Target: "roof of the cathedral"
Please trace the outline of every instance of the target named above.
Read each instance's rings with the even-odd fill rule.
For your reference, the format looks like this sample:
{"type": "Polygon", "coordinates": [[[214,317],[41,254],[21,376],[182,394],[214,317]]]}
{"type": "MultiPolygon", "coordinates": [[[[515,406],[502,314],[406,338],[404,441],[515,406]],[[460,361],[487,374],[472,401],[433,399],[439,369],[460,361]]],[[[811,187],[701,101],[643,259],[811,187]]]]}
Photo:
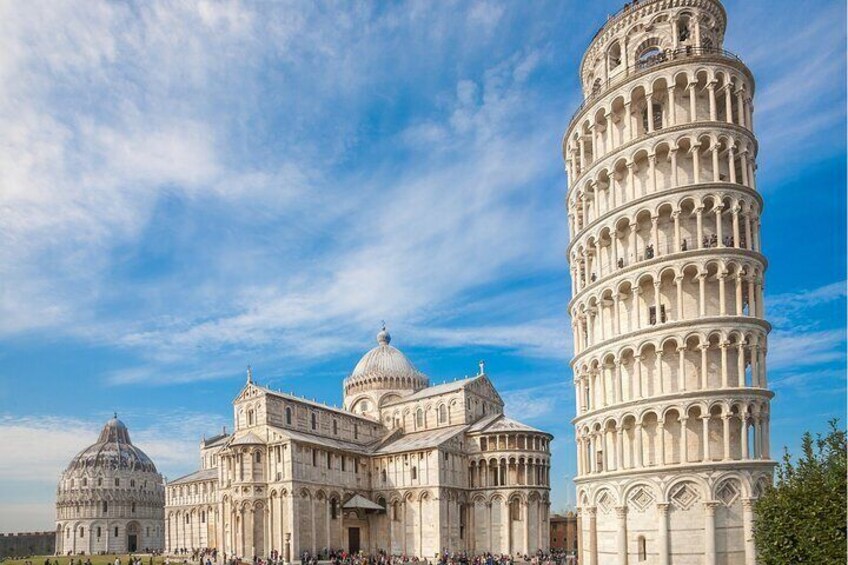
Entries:
{"type": "Polygon", "coordinates": [[[349,417],[365,421],[374,424],[374,420],[365,416],[340,408],[328,405],[291,394],[278,391],[253,383],[252,386],[268,394],[282,398],[287,400],[304,404],[343,415],[349,417]]]}
{"type": "Polygon", "coordinates": [[[156,472],[155,465],[143,451],[132,444],[126,425],[115,416],[107,422],[101,432],[97,441],[77,454],[68,465],[67,470],[78,469],[111,469],[132,470],[156,472]]]}
{"type": "Polygon", "coordinates": [[[187,483],[196,481],[217,479],[218,475],[218,471],[216,467],[209,469],[205,469],[196,471],[173,480],[168,483],[168,485],[187,483]]]}
{"type": "Polygon", "coordinates": [[[459,425],[411,433],[404,435],[377,448],[373,453],[382,454],[396,453],[431,448],[438,446],[454,437],[465,430],[467,426],[463,425],[459,425]]]}
{"type": "Polygon", "coordinates": [[[342,440],[293,430],[274,426],[269,426],[274,432],[283,437],[293,439],[302,442],[325,447],[337,450],[342,450],[365,454],[369,453],[367,446],[362,445],[342,440]]]}
{"type": "Polygon", "coordinates": [[[477,375],[475,376],[462,379],[451,382],[447,382],[425,388],[412,394],[386,403],[385,406],[419,400],[430,397],[449,393],[460,389],[485,376],[486,375],[477,375]]]}
{"type": "Polygon", "coordinates": [[[552,435],[546,432],[532,427],[511,418],[507,417],[502,414],[498,414],[480,420],[468,428],[468,433],[483,432],[513,432],[520,431],[552,435]]]}
{"type": "Polygon", "coordinates": [[[261,445],[267,443],[258,436],[252,432],[248,432],[247,434],[237,437],[230,441],[229,445],[261,445]]]}

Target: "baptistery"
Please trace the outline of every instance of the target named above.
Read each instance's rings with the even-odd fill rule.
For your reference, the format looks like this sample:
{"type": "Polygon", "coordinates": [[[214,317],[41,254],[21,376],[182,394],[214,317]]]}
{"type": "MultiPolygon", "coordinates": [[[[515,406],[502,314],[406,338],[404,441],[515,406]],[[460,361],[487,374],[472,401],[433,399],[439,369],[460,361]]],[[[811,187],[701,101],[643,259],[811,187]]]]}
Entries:
{"type": "Polygon", "coordinates": [[[160,551],[164,545],[164,481],[150,458],[140,449],[132,444],[127,427],[116,415],[105,424],[97,441],[76,455],[62,474],[57,489],[56,516],[56,551],[60,554],[85,554],[160,551]]]}
{"type": "Polygon", "coordinates": [[[763,287],[767,262],[759,239],[763,200],[756,183],[758,143],[754,133],[754,76],[738,56],[723,48],[728,13],[718,0],[646,0],[629,2],[599,29],[579,66],[584,100],[573,116],[562,145],[568,180],[569,258],[573,296],[569,304],[574,340],[573,368],[576,403],[577,486],[581,563],[596,565],[637,563],[678,564],[755,564],[753,503],[769,480],[774,466],[769,449],[770,399],[766,375],[767,338],[770,328],[764,314],[763,287]]]}

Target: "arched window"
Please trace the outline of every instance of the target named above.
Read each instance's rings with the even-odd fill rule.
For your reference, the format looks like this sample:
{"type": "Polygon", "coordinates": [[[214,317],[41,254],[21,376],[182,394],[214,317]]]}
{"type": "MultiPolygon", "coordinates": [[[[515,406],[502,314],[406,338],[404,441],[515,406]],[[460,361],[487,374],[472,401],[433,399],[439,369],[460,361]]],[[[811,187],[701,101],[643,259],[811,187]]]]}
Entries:
{"type": "Polygon", "coordinates": [[[200,514],[201,522],[202,523],[206,523],[206,518],[205,511],[202,510],[200,514]]]}
{"type": "Polygon", "coordinates": [[[381,472],[381,480],[384,484],[387,480],[387,473],[385,469],[382,469],[381,472]]]}
{"type": "Polygon", "coordinates": [[[256,453],[255,451],[255,463],[261,463],[261,454],[258,450],[256,453]]]}
{"type": "Polygon", "coordinates": [[[399,521],[400,517],[399,507],[399,503],[396,501],[392,503],[392,520],[397,521],[399,521]]]}
{"type": "MultiPolygon", "coordinates": [[[[663,128],[662,119],[662,105],[655,100],[652,105],[653,109],[653,130],[659,130],[663,128]]],[[[642,111],[642,122],[644,131],[647,132],[649,128],[648,117],[648,111],[647,106],[642,111]]]]}
{"type": "Polygon", "coordinates": [[[636,50],[637,55],[636,60],[636,64],[637,68],[645,68],[664,61],[666,57],[660,47],[660,40],[657,38],[649,38],[641,43],[636,50]]]}
{"type": "Polygon", "coordinates": [[[136,480],[132,479],[130,481],[130,487],[135,487],[135,481],[136,480]]]}
{"type": "Polygon", "coordinates": [[[359,425],[355,424],[353,426],[354,439],[358,439],[358,426],[359,425]]]}
{"type": "Polygon", "coordinates": [[[79,534],[81,538],[84,537],[84,527],[80,527],[80,534],[79,534]]]}
{"type": "Polygon", "coordinates": [[[416,413],[416,428],[420,428],[419,429],[424,427],[424,414],[423,410],[419,408],[416,413]]]}
{"type": "Polygon", "coordinates": [[[254,412],[252,409],[248,411],[248,425],[253,427],[254,423],[254,412]]]}
{"type": "Polygon", "coordinates": [[[637,540],[638,561],[643,562],[647,560],[647,553],[646,538],[643,536],[639,536],[637,540]]]}
{"type": "Polygon", "coordinates": [[[286,407],[285,412],[285,418],[287,426],[292,424],[292,410],[290,407],[286,407]]]}
{"type": "Polygon", "coordinates": [[[509,511],[510,513],[510,519],[513,521],[517,521],[521,519],[520,504],[519,499],[515,498],[510,501],[509,511]]]}
{"type": "Polygon", "coordinates": [[[116,487],[120,486],[120,478],[115,478],[114,481],[114,483],[116,487]]]}
{"type": "Polygon", "coordinates": [[[108,502],[106,501],[102,501],[102,511],[103,513],[107,513],[108,511],[108,502]]]}
{"type": "Polygon", "coordinates": [[[335,519],[334,520],[338,518],[338,501],[335,499],[331,499],[331,519],[335,519]]]}
{"type": "Polygon", "coordinates": [[[688,40],[690,36],[689,21],[689,16],[682,16],[678,21],[678,41],[682,43],[688,40]]]}
{"type": "Polygon", "coordinates": [[[311,426],[312,430],[317,430],[318,424],[318,419],[317,414],[313,412],[311,415],[311,426]]]}
{"type": "Polygon", "coordinates": [[[412,466],[411,469],[411,478],[414,480],[418,479],[417,478],[417,468],[416,466],[412,466]]]}
{"type": "Polygon", "coordinates": [[[131,513],[135,513],[136,511],[136,503],[134,502],[132,503],[131,504],[131,513]]]}
{"type": "Polygon", "coordinates": [[[608,53],[609,68],[612,69],[618,67],[621,63],[621,48],[620,43],[616,42],[610,46],[608,53]]]}
{"type": "Polygon", "coordinates": [[[101,537],[101,528],[102,527],[98,526],[96,532],[97,539],[101,537]]]}
{"type": "Polygon", "coordinates": [[[442,404],[439,408],[439,419],[440,423],[447,423],[448,421],[448,413],[447,406],[442,404]]]}
{"type": "Polygon", "coordinates": [[[333,433],[334,435],[338,435],[338,421],[334,419],[332,425],[333,429],[333,433]]]}
{"type": "Polygon", "coordinates": [[[98,477],[97,482],[97,486],[102,486],[102,477],[98,477]]]}

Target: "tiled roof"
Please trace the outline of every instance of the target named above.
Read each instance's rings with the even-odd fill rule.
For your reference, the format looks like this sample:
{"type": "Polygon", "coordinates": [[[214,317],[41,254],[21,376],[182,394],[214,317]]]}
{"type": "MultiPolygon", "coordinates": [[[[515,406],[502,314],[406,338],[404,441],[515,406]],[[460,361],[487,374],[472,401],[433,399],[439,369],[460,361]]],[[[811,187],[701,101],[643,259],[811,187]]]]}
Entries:
{"type": "Polygon", "coordinates": [[[452,392],[463,388],[484,375],[477,375],[477,376],[432,386],[423,389],[410,395],[406,396],[394,401],[386,403],[386,406],[405,403],[452,392]]]}
{"type": "Polygon", "coordinates": [[[468,430],[470,433],[477,432],[525,432],[540,433],[550,435],[546,432],[532,427],[500,414],[495,416],[481,420],[476,423],[468,430]]]}
{"type": "Polygon", "coordinates": [[[397,453],[432,448],[440,445],[465,430],[467,426],[459,425],[412,433],[404,435],[377,448],[373,453],[382,454],[397,453]]]}
{"type": "Polygon", "coordinates": [[[197,471],[168,482],[169,487],[171,485],[187,483],[198,481],[217,479],[218,475],[216,467],[211,469],[205,469],[197,471]]]}

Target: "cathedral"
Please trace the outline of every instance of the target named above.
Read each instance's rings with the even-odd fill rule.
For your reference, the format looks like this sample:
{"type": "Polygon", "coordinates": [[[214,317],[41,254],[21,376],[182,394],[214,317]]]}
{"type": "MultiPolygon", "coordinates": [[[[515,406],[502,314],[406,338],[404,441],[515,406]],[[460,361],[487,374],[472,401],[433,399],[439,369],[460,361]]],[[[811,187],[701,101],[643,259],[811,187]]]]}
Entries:
{"type": "Polygon", "coordinates": [[[377,345],[363,356],[343,384],[344,408],[335,408],[259,385],[248,370],[247,382],[233,402],[234,431],[205,439],[200,444],[200,470],[167,483],[165,514],[166,551],[210,547],[239,557],[266,556],[276,552],[287,560],[332,549],[400,554],[424,557],[443,551],[531,553],[549,546],[550,442],[553,436],[504,416],[504,403],[481,364],[477,376],[433,386],[402,352],[390,344],[391,337],[384,327],[377,337],[377,345]]]}

